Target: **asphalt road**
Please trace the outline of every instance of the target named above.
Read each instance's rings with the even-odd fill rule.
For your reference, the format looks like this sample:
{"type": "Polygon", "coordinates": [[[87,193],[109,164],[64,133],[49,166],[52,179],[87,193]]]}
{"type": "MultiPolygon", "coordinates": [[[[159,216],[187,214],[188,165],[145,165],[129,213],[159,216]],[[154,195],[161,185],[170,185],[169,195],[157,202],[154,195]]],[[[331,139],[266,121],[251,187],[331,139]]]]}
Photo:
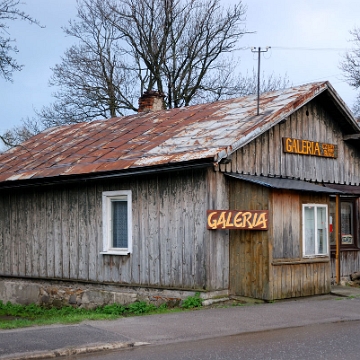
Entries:
{"type": "Polygon", "coordinates": [[[169,359],[174,360],[187,359],[208,360],[214,359],[279,360],[302,359],[351,360],[360,359],[360,321],[341,322],[311,325],[293,328],[283,329],[229,336],[211,339],[181,342],[171,344],[151,345],[113,352],[71,357],[72,360],[77,359],[93,360],[97,359],[112,360],[136,360],[145,359],[150,360],[169,359]]]}

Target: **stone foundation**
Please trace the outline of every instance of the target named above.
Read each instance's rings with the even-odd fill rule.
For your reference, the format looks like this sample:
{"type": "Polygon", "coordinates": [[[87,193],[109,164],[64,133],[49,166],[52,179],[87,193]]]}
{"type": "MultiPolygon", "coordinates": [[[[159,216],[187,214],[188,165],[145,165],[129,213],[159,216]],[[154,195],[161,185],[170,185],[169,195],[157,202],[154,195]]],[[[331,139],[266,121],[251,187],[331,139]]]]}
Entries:
{"type": "MultiPolygon", "coordinates": [[[[194,296],[196,291],[186,291],[166,289],[160,289],[137,287],[121,287],[114,285],[92,284],[86,284],[73,282],[57,281],[28,280],[4,278],[0,278],[0,299],[5,303],[9,301],[14,304],[19,304],[26,305],[32,303],[48,307],[60,307],[67,306],[80,307],[89,309],[113,303],[124,305],[132,303],[136,301],[144,301],[158,306],[164,303],[171,307],[180,305],[182,301],[189,296],[194,296]]],[[[206,292],[200,292],[200,297],[204,300],[224,298],[228,296],[227,289],[222,291],[206,292]]]]}

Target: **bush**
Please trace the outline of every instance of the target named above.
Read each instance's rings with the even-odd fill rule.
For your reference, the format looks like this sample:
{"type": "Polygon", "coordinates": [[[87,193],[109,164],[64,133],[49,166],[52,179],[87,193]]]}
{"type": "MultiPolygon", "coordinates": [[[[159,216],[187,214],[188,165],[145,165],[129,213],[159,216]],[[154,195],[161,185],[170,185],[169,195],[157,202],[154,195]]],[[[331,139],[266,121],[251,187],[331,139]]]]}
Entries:
{"type": "Polygon", "coordinates": [[[140,302],[135,302],[133,303],[128,305],[128,312],[136,315],[148,313],[152,311],[156,310],[156,306],[152,305],[153,304],[148,304],[144,301],[138,301],[140,302]]]}
{"type": "Polygon", "coordinates": [[[103,307],[99,307],[94,310],[98,313],[113,315],[123,315],[126,310],[127,309],[123,306],[119,304],[113,303],[115,304],[106,305],[103,307]]]}
{"type": "Polygon", "coordinates": [[[182,303],[181,307],[187,309],[195,308],[197,307],[201,307],[202,305],[202,301],[200,297],[200,293],[198,291],[194,296],[190,296],[185,299],[182,303]]]}

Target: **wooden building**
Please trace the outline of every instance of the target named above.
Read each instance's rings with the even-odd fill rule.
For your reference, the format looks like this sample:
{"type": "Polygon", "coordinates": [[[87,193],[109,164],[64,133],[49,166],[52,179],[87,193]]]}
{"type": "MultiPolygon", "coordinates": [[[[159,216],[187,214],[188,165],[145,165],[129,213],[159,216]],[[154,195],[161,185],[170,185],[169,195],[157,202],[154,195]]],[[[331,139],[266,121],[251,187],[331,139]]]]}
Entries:
{"type": "Polygon", "coordinates": [[[177,109],[140,112],[134,115],[48,129],[19,146],[0,155],[0,282],[17,280],[87,284],[134,290],[139,289],[231,294],[270,300],[328,293],[332,280],[336,281],[336,266],[340,266],[339,280],[360,269],[359,207],[360,181],[360,128],[349,110],[328,82],[309,84],[261,95],[259,116],[256,96],[252,96],[177,109]]]}

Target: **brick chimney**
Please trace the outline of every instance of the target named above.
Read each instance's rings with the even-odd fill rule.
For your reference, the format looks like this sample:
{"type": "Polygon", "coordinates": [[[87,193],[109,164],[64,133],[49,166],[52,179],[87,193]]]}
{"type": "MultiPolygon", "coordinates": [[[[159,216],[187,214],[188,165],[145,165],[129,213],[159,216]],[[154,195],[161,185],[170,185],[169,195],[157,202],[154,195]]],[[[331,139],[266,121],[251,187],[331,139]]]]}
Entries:
{"type": "Polygon", "coordinates": [[[158,91],[150,90],[152,91],[147,91],[140,97],[139,101],[139,105],[138,112],[141,112],[156,111],[165,109],[165,106],[164,101],[165,95],[162,93],[158,91]]]}

